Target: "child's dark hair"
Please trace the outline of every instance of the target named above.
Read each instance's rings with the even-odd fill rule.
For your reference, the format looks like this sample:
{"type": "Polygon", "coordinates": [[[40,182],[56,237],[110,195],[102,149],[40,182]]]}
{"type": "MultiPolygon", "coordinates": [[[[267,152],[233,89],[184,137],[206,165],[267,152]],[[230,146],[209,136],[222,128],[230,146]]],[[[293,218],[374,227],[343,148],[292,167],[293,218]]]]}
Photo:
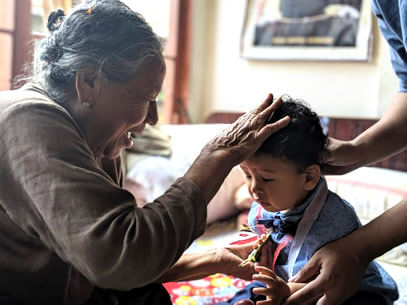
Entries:
{"type": "Polygon", "coordinates": [[[327,137],[324,133],[318,115],[310,109],[308,105],[301,100],[295,100],[286,95],[283,98],[283,102],[279,108],[275,111],[270,122],[271,124],[288,115],[290,118],[290,123],[285,127],[270,136],[263,144],[256,153],[270,153],[273,157],[293,162],[300,173],[310,165],[315,164],[319,164],[319,157],[321,152],[325,149],[327,142],[327,137]]]}

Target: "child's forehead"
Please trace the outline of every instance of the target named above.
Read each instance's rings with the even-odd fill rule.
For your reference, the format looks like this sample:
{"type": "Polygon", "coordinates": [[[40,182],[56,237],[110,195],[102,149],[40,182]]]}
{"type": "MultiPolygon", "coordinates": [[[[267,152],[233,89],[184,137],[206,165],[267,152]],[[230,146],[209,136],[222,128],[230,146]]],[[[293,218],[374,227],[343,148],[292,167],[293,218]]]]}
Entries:
{"type": "Polygon", "coordinates": [[[240,164],[241,168],[244,170],[254,170],[266,172],[274,172],[274,173],[287,170],[289,168],[296,169],[296,165],[292,162],[281,158],[277,158],[268,153],[257,153],[252,156],[240,164]]]}

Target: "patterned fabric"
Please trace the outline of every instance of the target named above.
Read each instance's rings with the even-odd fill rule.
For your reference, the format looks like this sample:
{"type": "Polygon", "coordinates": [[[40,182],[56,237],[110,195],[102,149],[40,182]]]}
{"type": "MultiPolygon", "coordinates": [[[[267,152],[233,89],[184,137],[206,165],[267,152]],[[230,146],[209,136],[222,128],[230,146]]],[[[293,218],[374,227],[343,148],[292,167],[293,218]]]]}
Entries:
{"type": "Polygon", "coordinates": [[[165,283],[164,286],[171,295],[171,300],[174,305],[206,305],[219,304],[233,297],[238,292],[249,285],[251,282],[223,274],[215,274],[199,280],[174,282],[165,283]]]}

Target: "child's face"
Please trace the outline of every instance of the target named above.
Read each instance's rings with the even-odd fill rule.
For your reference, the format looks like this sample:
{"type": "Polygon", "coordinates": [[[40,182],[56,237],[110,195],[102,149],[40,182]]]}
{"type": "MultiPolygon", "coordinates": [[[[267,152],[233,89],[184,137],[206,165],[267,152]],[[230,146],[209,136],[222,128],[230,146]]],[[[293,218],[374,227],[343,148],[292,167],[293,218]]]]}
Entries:
{"type": "Polygon", "coordinates": [[[301,204],[310,191],[305,187],[307,178],[305,173],[299,173],[294,163],[275,158],[267,154],[255,154],[240,165],[246,176],[246,183],[249,192],[253,200],[257,201],[264,209],[271,212],[286,211],[294,208],[301,204]]]}

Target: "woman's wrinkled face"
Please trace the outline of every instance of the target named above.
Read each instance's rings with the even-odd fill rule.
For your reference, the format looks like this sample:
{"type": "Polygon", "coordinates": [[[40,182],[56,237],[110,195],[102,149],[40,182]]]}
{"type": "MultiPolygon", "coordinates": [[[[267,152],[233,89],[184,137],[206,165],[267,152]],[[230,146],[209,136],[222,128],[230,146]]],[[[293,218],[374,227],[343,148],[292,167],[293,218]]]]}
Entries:
{"type": "Polygon", "coordinates": [[[93,151],[97,157],[104,157],[112,159],[118,157],[121,151],[132,146],[130,133],[141,133],[144,129],[146,124],[157,124],[158,118],[156,100],[158,94],[161,88],[165,74],[165,63],[161,60],[156,60],[152,62],[142,65],[136,78],[125,83],[107,82],[97,93],[91,115],[92,122],[96,122],[92,126],[93,137],[97,136],[98,140],[92,148],[93,151]]]}

